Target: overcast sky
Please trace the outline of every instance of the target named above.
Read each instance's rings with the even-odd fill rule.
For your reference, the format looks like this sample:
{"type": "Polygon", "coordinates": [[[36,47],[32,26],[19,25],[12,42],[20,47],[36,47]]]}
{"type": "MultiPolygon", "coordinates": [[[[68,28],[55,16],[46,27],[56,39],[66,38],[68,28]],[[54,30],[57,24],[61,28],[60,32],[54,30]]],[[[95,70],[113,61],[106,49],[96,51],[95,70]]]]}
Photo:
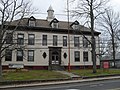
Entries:
{"type": "MultiPolygon", "coordinates": [[[[65,10],[66,8],[66,1],[68,0],[32,0],[33,4],[34,7],[37,8],[39,13],[45,13],[43,14],[36,14],[35,17],[37,18],[41,18],[46,19],[47,15],[47,11],[50,5],[53,7],[54,11],[55,14],[66,14],[65,10]]],[[[110,3],[114,9],[116,11],[120,12],[120,0],[110,0],[110,3]]],[[[63,16],[59,15],[55,15],[55,17],[59,20],[61,20],[61,19],[66,17],[67,18],[66,16],[62,15],[63,16]]]]}

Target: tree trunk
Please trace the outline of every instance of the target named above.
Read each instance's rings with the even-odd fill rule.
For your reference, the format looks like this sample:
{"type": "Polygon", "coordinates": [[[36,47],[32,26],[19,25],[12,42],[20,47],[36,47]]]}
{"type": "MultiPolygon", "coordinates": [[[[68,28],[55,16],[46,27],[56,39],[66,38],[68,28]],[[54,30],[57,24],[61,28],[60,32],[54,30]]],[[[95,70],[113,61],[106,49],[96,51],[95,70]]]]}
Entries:
{"type": "Polygon", "coordinates": [[[0,81],[2,81],[2,58],[0,56],[0,81]]]}
{"type": "Polygon", "coordinates": [[[92,37],[92,56],[93,68],[93,73],[94,73],[98,72],[96,70],[96,57],[95,44],[95,39],[96,38],[92,37]]]}
{"type": "Polygon", "coordinates": [[[113,52],[113,56],[114,68],[116,67],[115,58],[115,48],[114,37],[114,33],[112,29],[112,46],[113,52]]]}
{"type": "Polygon", "coordinates": [[[92,41],[92,45],[91,43],[92,49],[92,55],[93,69],[93,73],[94,73],[98,72],[96,70],[96,54],[95,47],[96,49],[95,45],[96,47],[95,43],[94,30],[94,19],[93,6],[93,0],[91,0],[90,8],[90,12],[91,26],[91,33],[92,39],[91,37],[92,41]]]}

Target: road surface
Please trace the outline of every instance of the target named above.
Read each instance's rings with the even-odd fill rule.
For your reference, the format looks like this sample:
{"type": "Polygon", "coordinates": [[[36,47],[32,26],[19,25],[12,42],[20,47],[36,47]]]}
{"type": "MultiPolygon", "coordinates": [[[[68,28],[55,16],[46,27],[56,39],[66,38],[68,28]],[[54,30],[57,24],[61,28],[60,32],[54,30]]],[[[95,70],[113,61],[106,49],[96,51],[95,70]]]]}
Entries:
{"type": "Polygon", "coordinates": [[[65,84],[57,85],[43,86],[28,87],[18,88],[4,89],[2,90],[120,90],[120,79],[116,80],[109,80],[101,81],[89,82],[79,83],[65,84]]]}

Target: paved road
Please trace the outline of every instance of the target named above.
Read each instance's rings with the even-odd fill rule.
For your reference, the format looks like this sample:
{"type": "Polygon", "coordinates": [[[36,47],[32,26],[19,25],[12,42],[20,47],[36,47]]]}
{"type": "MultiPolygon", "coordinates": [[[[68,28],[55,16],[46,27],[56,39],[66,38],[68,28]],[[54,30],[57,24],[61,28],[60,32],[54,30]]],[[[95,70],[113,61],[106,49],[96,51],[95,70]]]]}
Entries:
{"type": "Polygon", "coordinates": [[[83,83],[79,83],[67,84],[57,85],[43,86],[30,87],[18,88],[4,89],[5,90],[120,90],[120,79],[116,80],[111,80],[99,81],[91,82],[83,83]]]}

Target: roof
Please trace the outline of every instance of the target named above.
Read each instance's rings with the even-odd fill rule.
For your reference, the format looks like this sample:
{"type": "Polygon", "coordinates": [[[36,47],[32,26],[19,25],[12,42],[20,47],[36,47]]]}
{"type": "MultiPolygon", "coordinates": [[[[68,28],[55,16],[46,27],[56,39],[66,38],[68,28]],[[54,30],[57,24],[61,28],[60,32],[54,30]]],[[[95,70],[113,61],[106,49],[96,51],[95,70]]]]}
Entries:
{"type": "MultiPolygon", "coordinates": [[[[52,28],[50,25],[50,21],[48,21],[44,19],[37,19],[35,20],[36,24],[35,22],[35,27],[36,27],[39,28],[37,27],[44,28],[52,28]]],[[[58,29],[61,29],[68,30],[68,22],[66,21],[59,21],[58,24],[58,29]]],[[[28,20],[31,18],[23,18],[20,23],[19,26],[28,26],[28,20]]],[[[88,28],[81,25],[79,25],[80,30],[83,31],[90,32],[92,31],[88,28]]],[[[19,20],[14,20],[11,24],[11,25],[16,26],[18,24],[19,20]]],[[[72,30],[73,30],[71,26],[71,24],[75,23],[73,22],[69,22],[69,29],[72,30]]],[[[94,32],[97,33],[98,35],[101,33],[96,31],[94,32]]]]}
{"type": "Polygon", "coordinates": [[[54,11],[51,5],[50,5],[49,9],[46,11],[54,11]]]}
{"type": "MultiPolygon", "coordinates": [[[[50,22],[44,19],[36,19],[36,23],[35,27],[42,27],[51,28],[50,23],[50,22]]],[[[59,28],[62,29],[68,29],[67,24],[68,26],[68,23],[63,21],[59,21],[59,28]]],[[[24,18],[20,21],[22,22],[18,25],[23,26],[28,26],[28,22],[29,18],[24,18]]],[[[17,25],[17,24],[19,20],[14,20],[16,21],[13,21],[11,25],[17,25]]],[[[71,23],[70,22],[70,24],[71,24],[71,23]]],[[[69,28],[70,28],[70,27],[69,26],[69,28]]]]}
{"type": "MultiPolygon", "coordinates": [[[[102,56],[101,60],[113,60],[113,59],[112,55],[107,55],[103,57],[102,56]]],[[[116,52],[115,58],[119,60],[120,60],[120,52],[118,52],[117,54],[116,52]]]]}

